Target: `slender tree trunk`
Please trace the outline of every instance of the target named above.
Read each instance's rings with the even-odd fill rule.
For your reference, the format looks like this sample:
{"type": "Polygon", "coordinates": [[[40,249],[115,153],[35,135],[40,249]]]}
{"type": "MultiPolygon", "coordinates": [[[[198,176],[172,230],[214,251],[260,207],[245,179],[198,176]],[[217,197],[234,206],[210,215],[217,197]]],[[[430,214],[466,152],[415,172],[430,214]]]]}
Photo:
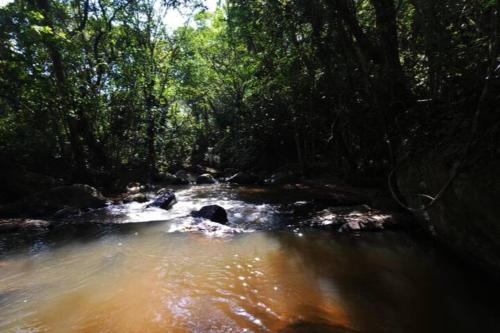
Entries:
{"type": "Polygon", "coordinates": [[[383,56],[384,64],[384,79],[383,86],[388,87],[388,93],[392,104],[401,103],[405,106],[411,104],[411,94],[408,88],[407,80],[405,79],[400,59],[399,45],[398,40],[396,10],[394,0],[371,0],[372,4],[375,9],[376,22],[379,39],[380,49],[383,56]]]}
{"type": "Polygon", "coordinates": [[[145,105],[148,116],[147,117],[147,159],[148,177],[150,182],[154,181],[157,175],[157,168],[156,143],[156,121],[154,111],[155,102],[152,94],[153,84],[152,82],[146,89],[145,94],[145,105]]]}
{"type": "MultiPolygon", "coordinates": [[[[49,52],[53,68],[53,73],[56,83],[59,97],[61,101],[59,108],[60,115],[63,121],[67,124],[70,143],[75,164],[75,173],[74,177],[76,181],[86,180],[85,179],[87,175],[84,148],[79,134],[80,130],[78,120],[69,116],[65,113],[71,106],[70,96],[67,90],[65,72],[62,57],[56,46],[48,40],[45,40],[44,42],[49,52]]],[[[53,29],[53,24],[51,18],[51,8],[49,0],[36,0],[35,5],[44,15],[45,24],[53,29]]]]}

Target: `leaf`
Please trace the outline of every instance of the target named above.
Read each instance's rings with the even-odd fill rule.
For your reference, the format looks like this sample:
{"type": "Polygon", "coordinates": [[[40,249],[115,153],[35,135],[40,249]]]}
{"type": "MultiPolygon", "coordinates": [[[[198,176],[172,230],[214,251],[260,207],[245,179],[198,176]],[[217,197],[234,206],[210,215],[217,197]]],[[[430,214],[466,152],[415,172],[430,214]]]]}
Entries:
{"type": "Polygon", "coordinates": [[[38,33],[41,34],[46,34],[53,35],[54,33],[51,27],[47,26],[33,25],[30,27],[38,33]]]}
{"type": "Polygon", "coordinates": [[[60,39],[64,40],[68,40],[67,35],[65,32],[61,31],[60,31],[56,33],[56,36],[60,39]]]}
{"type": "Polygon", "coordinates": [[[30,11],[29,14],[30,17],[35,20],[39,20],[40,21],[44,19],[44,15],[41,12],[37,11],[30,11]]]}

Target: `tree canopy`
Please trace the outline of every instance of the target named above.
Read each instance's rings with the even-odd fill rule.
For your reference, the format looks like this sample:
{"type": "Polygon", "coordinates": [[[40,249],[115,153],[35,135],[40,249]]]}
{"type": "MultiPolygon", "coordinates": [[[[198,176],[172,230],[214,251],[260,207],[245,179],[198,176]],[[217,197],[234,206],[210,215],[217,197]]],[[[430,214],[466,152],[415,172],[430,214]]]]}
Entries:
{"type": "Polygon", "coordinates": [[[76,181],[104,184],[125,171],[153,179],[186,163],[212,163],[219,167],[261,170],[273,170],[286,165],[294,165],[304,175],[324,169],[346,176],[378,176],[384,179],[408,158],[418,158],[430,150],[441,152],[451,165],[470,167],[476,163],[498,157],[499,127],[500,4],[493,0],[296,0],[226,0],[214,13],[203,9],[203,3],[192,1],[148,0],[16,0],[0,9],[0,157],[9,163],[76,181]],[[192,23],[169,32],[165,20],[166,11],[181,5],[193,8],[192,23]]]}

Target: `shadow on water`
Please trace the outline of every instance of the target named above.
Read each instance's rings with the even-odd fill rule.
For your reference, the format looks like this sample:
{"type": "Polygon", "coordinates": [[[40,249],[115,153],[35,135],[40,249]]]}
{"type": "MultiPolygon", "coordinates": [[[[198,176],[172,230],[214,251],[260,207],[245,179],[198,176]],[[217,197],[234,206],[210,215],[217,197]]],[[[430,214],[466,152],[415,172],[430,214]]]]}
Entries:
{"type": "Polygon", "coordinates": [[[36,254],[38,252],[51,249],[56,249],[71,244],[86,244],[98,241],[105,237],[113,237],[124,238],[129,237],[137,233],[145,231],[149,229],[162,228],[170,221],[155,221],[146,223],[125,223],[119,224],[83,223],[56,225],[46,230],[42,230],[34,232],[23,232],[12,234],[6,234],[0,235],[0,257],[20,253],[36,254]]]}
{"type": "Polygon", "coordinates": [[[495,282],[463,265],[442,249],[428,242],[416,241],[414,237],[400,232],[391,232],[360,235],[356,237],[351,235],[333,235],[327,233],[311,232],[302,237],[285,233],[269,233],[281,244],[284,252],[299,262],[303,269],[313,274],[316,280],[328,284],[327,288],[334,290],[343,305],[352,327],[347,328],[339,327],[323,328],[321,321],[306,322],[294,324],[282,332],[354,332],[348,329],[363,332],[491,332],[500,331],[498,320],[500,309],[498,302],[500,294],[495,282]]]}

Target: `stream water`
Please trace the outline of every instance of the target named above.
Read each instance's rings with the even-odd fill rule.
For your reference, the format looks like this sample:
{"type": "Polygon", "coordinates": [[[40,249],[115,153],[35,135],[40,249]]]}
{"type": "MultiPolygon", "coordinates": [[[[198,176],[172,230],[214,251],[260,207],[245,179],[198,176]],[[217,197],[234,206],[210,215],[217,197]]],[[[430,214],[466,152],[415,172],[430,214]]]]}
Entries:
{"type": "Polygon", "coordinates": [[[27,237],[12,235],[0,235],[0,332],[376,332],[500,332],[497,284],[482,277],[453,259],[446,251],[404,232],[388,232],[341,235],[319,230],[281,227],[289,222],[280,213],[280,204],[306,197],[278,196],[261,189],[202,186],[177,191],[178,202],[171,211],[144,209],[145,205],[136,203],[110,207],[82,218],[88,220],[85,228],[68,226],[27,237]],[[199,226],[200,222],[186,216],[190,211],[215,202],[228,210],[230,225],[226,228],[199,226]]]}

